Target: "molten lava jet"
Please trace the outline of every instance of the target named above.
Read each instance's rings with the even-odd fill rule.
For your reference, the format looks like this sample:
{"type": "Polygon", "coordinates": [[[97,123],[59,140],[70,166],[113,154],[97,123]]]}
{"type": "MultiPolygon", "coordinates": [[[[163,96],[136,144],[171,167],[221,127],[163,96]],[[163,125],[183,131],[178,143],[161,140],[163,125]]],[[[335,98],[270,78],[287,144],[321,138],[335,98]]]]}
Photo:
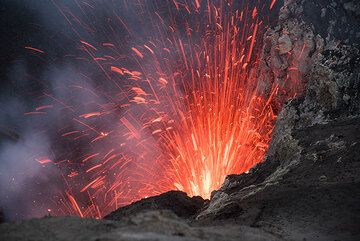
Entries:
{"type": "Polygon", "coordinates": [[[88,72],[81,71],[82,81],[68,85],[72,94],[88,92],[93,98],[80,103],[65,99],[59,99],[55,94],[47,93],[44,97],[52,103],[38,108],[33,113],[59,108],[62,114],[75,124],[62,127],[58,134],[64,142],[71,143],[70,148],[54,157],[46,157],[37,161],[42,165],[56,165],[63,174],[65,187],[60,197],[53,197],[54,205],[51,209],[56,214],[76,214],[82,217],[101,217],[118,207],[139,199],[174,189],[181,190],[192,196],[198,195],[209,199],[212,190],[218,189],[227,175],[246,172],[262,160],[268,148],[277,114],[273,107],[284,104],[276,98],[280,94],[291,98],[295,93],[275,81],[267,82],[258,77],[262,38],[267,28],[267,14],[277,1],[252,1],[239,3],[235,1],[201,1],[173,0],[169,1],[153,1],[151,8],[146,1],[125,1],[108,7],[107,25],[100,29],[94,28],[96,1],[88,1],[76,4],[83,14],[77,17],[66,5],[55,5],[79,37],[77,43],[81,52],[76,58],[88,66],[88,72]],[[86,83],[90,78],[96,83],[94,88],[89,88],[86,83]],[[120,30],[127,33],[128,39],[118,36],[120,30]],[[121,11],[128,11],[125,16],[121,11]]]}

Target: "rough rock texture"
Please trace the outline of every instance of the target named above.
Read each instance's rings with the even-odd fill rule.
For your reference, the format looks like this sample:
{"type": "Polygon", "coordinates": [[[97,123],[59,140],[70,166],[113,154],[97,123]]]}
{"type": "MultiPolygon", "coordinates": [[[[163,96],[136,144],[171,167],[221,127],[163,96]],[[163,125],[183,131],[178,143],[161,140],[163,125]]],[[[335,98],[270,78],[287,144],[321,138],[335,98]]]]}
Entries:
{"type": "Polygon", "coordinates": [[[260,76],[264,78],[271,78],[279,84],[295,82],[298,78],[307,86],[302,95],[287,104],[279,115],[271,146],[265,162],[252,169],[249,174],[229,176],[220,190],[214,193],[210,202],[196,218],[204,223],[225,222],[233,222],[260,228],[287,240],[360,240],[360,187],[360,97],[360,59],[359,50],[360,24],[359,11],[360,1],[298,1],[288,0],[282,9],[278,26],[267,33],[263,55],[263,69],[260,76]],[[234,211],[229,213],[229,207],[234,211]]]}
{"type": "Polygon", "coordinates": [[[30,241],[69,240],[74,241],[78,240],[95,241],[114,241],[157,240],[162,241],[171,240],[188,241],[211,240],[226,240],[271,241],[278,241],[278,239],[272,235],[258,229],[249,227],[229,224],[227,225],[208,227],[201,227],[191,226],[171,212],[166,211],[145,211],[138,214],[123,218],[119,221],[84,219],[73,217],[62,217],[58,218],[48,217],[23,222],[15,224],[12,223],[0,225],[0,240],[12,241],[13,240],[30,241]]]}
{"type": "Polygon", "coordinates": [[[199,210],[203,207],[204,201],[201,197],[188,197],[186,193],[179,191],[171,191],[160,195],[140,200],[129,205],[118,209],[105,217],[105,219],[114,220],[119,220],[125,217],[131,216],[140,213],[144,211],[155,210],[170,210],[175,213],[178,217],[189,218],[197,214],[199,210]]]}
{"type": "Polygon", "coordinates": [[[254,168],[247,174],[229,176],[220,189],[214,192],[210,201],[205,202],[198,198],[189,198],[179,192],[170,192],[160,196],[146,199],[123,208],[107,216],[107,220],[95,220],[66,217],[62,218],[46,218],[18,223],[7,223],[0,225],[0,240],[214,240],[360,240],[360,56],[359,48],[360,30],[360,2],[356,0],[285,0],[281,10],[278,25],[268,31],[264,41],[264,47],[259,78],[270,79],[279,84],[291,85],[292,90],[279,98],[285,98],[302,89],[304,93],[287,103],[279,115],[272,142],[265,161],[254,168]]]}
{"type": "Polygon", "coordinates": [[[360,240],[360,209],[358,205],[360,198],[360,141],[360,117],[333,121],[326,124],[318,124],[310,127],[295,129],[288,138],[282,139],[280,144],[266,162],[260,165],[248,174],[228,177],[223,186],[213,197],[208,206],[197,218],[203,222],[212,223],[217,220],[224,221],[232,220],[239,224],[257,227],[290,240],[301,240],[305,238],[309,240],[360,240]],[[229,211],[229,205],[239,212],[231,212],[229,216],[223,214],[229,211]]]}

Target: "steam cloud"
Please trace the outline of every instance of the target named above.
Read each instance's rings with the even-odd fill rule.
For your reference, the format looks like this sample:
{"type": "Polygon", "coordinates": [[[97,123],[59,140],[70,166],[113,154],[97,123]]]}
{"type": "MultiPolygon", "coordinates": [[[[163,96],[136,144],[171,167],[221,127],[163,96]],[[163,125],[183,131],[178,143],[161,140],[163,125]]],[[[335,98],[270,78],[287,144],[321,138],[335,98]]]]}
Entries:
{"type": "MultiPolygon", "coordinates": [[[[60,173],[58,169],[50,166],[45,167],[38,162],[43,158],[57,158],[53,150],[62,148],[57,142],[56,134],[60,126],[69,125],[69,120],[63,117],[59,111],[55,109],[40,117],[28,116],[24,114],[34,110],[35,106],[46,105],[46,100],[37,100],[43,89],[56,98],[71,100],[78,103],[89,102],[89,98],[94,98],[88,93],[78,94],[74,97],[69,97],[68,85],[81,81],[78,72],[72,66],[69,60],[64,60],[64,52],[54,48],[60,46],[66,48],[66,44],[73,35],[69,30],[67,23],[50,1],[24,0],[12,0],[2,2],[3,7],[9,16],[16,13],[18,21],[13,23],[18,34],[16,41],[20,43],[15,46],[16,50],[8,49],[6,53],[8,59],[2,60],[1,70],[3,74],[1,78],[0,107],[0,210],[4,212],[6,219],[12,220],[42,216],[47,213],[48,205],[52,197],[61,190],[60,173]],[[40,46],[48,51],[43,60],[36,59],[25,50],[26,44],[40,46]],[[32,29],[21,35],[23,26],[27,27],[31,26],[39,32],[31,33],[32,29]],[[58,31],[64,35],[63,39],[52,39],[58,31]],[[17,11],[25,11],[24,16],[17,11]]],[[[88,90],[92,90],[91,83],[87,83],[88,90]]],[[[60,1],[65,4],[74,4],[69,1],[60,1]]],[[[5,26],[9,29],[14,26],[5,26]]]]}
{"type": "MultiPolygon", "coordinates": [[[[54,166],[45,166],[38,162],[43,158],[53,159],[66,158],[62,153],[73,152],[82,155],[78,147],[69,146],[59,140],[59,129],[72,126],[76,129],[80,126],[72,121],[76,114],[72,117],[63,115],[63,110],[56,108],[47,111],[46,115],[25,115],[40,106],[51,105],[49,99],[39,95],[46,93],[59,100],[66,100],[66,104],[71,106],[94,102],[105,103],[106,101],[100,97],[104,87],[99,88],[96,78],[90,80],[81,75],[82,71],[89,72],[89,66],[75,61],[66,55],[70,54],[79,54],[77,47],[79,39],[69,26],[67,20],[62,16],[57,8],[57,4],[68,7],[76,15],[84,14],[74,5],[74,1],[68,0],[55,1],[55,3],[33,0],[6,0],[3,4],[9,15],[13,14],[18,15],[15,20],[20,22],[14,27],[19,29],[14,37],[20,38],[16,46],[16,51],[7,50],[8,59],[3,60],[2,69],[5,74],[2,78],[3,86],[1,86],[0,104],[0,209],[4,212],[6,219],[13,220],[45,216],[52,201],[50,197],[56,197],[64,185],[61,181],[62,172],[54,166]],[[46,55],[37,57],[29,53],[23,48],[28,45],[46,50],[46,55]],[[80,84],[85,89],[74,94],[69,91],[69,86],[80,84]],[[20,30],[25,27],[33,28],[24,33],[20,30]],[[25,16],[21,16],[23,12],[29,13],[25,16]]],[[[103,41],[104,33],[99,33],[91,35],[81,29],[76,29],[88,41],[99,42],[103,41]]],[[[127,18],[130,26],[137,26],[138,22],[130,16],[132,4],[126,4],[128,10],[121,13],[127,18]]],[[[118,43],[126,40],[121,28],[113,33],[118,43]]],[[[110,129],[117,128],[118,119],[108,119],[104,124],[110,129]]],[[[91,13],[91,17],[104,15],[107,10],[99,7],[91,13]]],[[[135,150],[140,152],[138,145],[135,149],[136,143],[130,143],[125,151],[131,152],[135,150]]],[[[105,27],[106,23],[100,17],[96,23],[100,32],[105,27]]],[[[150,133],[140,132],[141,137],[146,137],[147,142],[155,141],[150,133]]],[[[141,107],[134,106],[131,111],[142,112],[141,107]]],[[[82,109],[85,114],[89,106],[83,105],[82,109]]],[[[94,69],[92,75],[97,76],[99,71],[94,69]]],[[[113,140],[118,144],[123,140],[113,140]]],[[[160,155],[154,151],[153,156],[160,155]]],[[[135,35],[141,36],[141,31],[135,35]]],[[[151,4],[144,6],[151,8],[151,4]]]]}
{"type": "MultiPolygon", "coordinates": [[[[95,8],[79,9],[74,0],[47,1],[29,0],[5,0],[4,4],[9,16],[17,16],[13,21],[21,24],[14,29],[19,29],[14,35],[17,51],[7,50],[8,59],[4,59],[3,70],[6,75],[2,77],[2,82],[7,83],[1,86],[0,126],[0,206],[8,219],[18,219],[46,215],[50,201],[48,197],[55,197],[58,192],[62,190],[63,184],[59,181],[64,173],[54,166],[45,168],[37,160],[44,158],[60,160],[73,156],[73,158],[82,156],[83,152],[81,144],[73,146],[63,142],[59,133],[64,128],[78,130],[82,125],[73,121],[80,113],[71,110],[74,105],[84,113],[91,111],[91,103],[109,103],[102,93],[112,91],[112,86],[108,86],[101,77],[101,71],[87,63],[74,60],[73,56],[80,56],[84,53],[79,50],[79,35],[88,42],[101,43],[110,39],[117,43],[124,44],[121,48],[130,52],[133,45],[125,46],[130,42],[137,42],[140,46],[145,40],[146,32],[150,29],[146,24],[158,24],[159,29],[163,25],[168,26],[166,16],[158,23],[149,23],[143,19],[136,17],[139,13],[139,8],[134,1],[120,1],[116,3],[121,10],[116,13],[121,14],[121,18],[126,19],[130,31],[136,28],[136,32],[127,33],[127,29],[105,17],[113,9],[107,9],[105,4],[98,3],[95,8]],[[87,23],[79,23],[83,28],[77,28],[69,25],[67,18],[60,13],[59,9],[70,9],[75,16],[88,19],[87,23]],[[66,100],[65,105],[59,104],[61,108],[51,108],[46,110],[46,115],[29,116],[24,114],[35,110],[40,106],[53,105],[54,100],[66,100]],[[29,45],[44,50],[46,54],[37,56],[26,51],[24,47],[29,45]],[[74,86],[82,86],[81,90],[73,93],[74,86]],[[50,96],[41,96],[42,92],[50,96]],[[64,110],[71,114],[64,115],[64,110]],[[88,31],[84,29],[91,29],[97,31],[88,31]],[[26,16],[21,15],[26,12],[26,16]],[[75,32],[72,27],[76,28],[75,32]]],[[[100,124],[111,130],[118,128],[119,115],[107,118],[100,124]]],[[[156,141],[151,134],[145,131],[140,131],[141,139],[145,139],[149,146],[153,146],[156,141]]],[[[155,15],[153,1],[144,1],[141,10],[155,15]]],[[[124,148],[125,152],[142,152],[141,147],[130,141],[124,148]]],[[[121,135],[117,135],[109,145],[117,145],[123,141],[121,135]]],[[[142,107],[134,105],[130,110],[134,113],[143,113],[142,107]]],[[[156,6],[161,11],[173,11],[166,7],[156,6]]],[[[155,150],[150,154],[157,158],[160,154],[155,150]]],[[[91,146],[93,152],[99,151],[98,146],[91,146]]],[[[197,38],[194,33],[191,38],[197,38]]],[[[147,66],[146,61],[142,65],[147,66]]],[[[183,28],[180,32],[185,32],[183,28]]]]}

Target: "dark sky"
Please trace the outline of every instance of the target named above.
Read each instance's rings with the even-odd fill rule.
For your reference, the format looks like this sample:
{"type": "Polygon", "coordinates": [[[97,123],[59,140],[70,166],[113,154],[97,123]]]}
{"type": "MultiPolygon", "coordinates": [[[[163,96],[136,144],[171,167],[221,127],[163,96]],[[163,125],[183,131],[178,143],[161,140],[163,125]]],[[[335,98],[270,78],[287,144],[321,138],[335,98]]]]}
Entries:
{"type": "Polygon", "coordinates": [[[37,73],[41,71],[39,64],[32,60],[33,56],[29,55],[24,46],[37,46],[40,48],[54,44],[54,38],[56,34],[50,26],[52,24],[60,29],[65,25],[60,21],[54,23],[53,18],[49,18],[48,26],[44,24],[44,16],[41,12],[41,9],[37,8],[35,2],[42,2],[42,8],[48,10],[48,14],[61,19],[59,14],[54,7],[49,1],[2,0],[0,6],[0,21],[1,33],[0,44],[1,54],[0,59],[1,89],[2,94],[9,95],[13,95],[24,91],[23,86],[28,91],[32,84],[24,85],[19,79],[25,76],[20,76],[21,73],[15,77],[10,68],[15,65],[20,61],[25,62],[34,73],[37,73]],[[5,88],[7,93],[4,93],[5,88]]]}
{"type": "MultiPolygon", "coordinates": [[[[77,53],[74,35],[64,18],[50,0],[2,0],[0,4],[0,27],[1,31],[0,44],[0,172],[0,207],[8,219],[19,219],[44,215],[46,208],[46,202],[41,202],[54,193],[59,186],[56,180],[58,173],[50,169],[44,172],[30,157],[39,153],[49,153],[52,145],[56,144],[53,132],[58,128],[57,124],[61,122],[61,118],[55,115],[50,115],[45,118],[31,118],[23,114],[42,104],[38,99],[44,90],[52,89],[52,78],[55,74],[47,74],[51,69],[58,68],[58,72],[63,72],[64,66],[70,61],[64,56],[68,53],[77,53]],[[40,54],[25,48],[28,46],[44,50],[46,54],[40,54]],[[44,129],[49,133],[45,135],[41,134],[44,129]],[[42,171],[45,175],[37,175],[42,171]]],[[[60,1],[64,3],[71,1],[60,1]]]]}

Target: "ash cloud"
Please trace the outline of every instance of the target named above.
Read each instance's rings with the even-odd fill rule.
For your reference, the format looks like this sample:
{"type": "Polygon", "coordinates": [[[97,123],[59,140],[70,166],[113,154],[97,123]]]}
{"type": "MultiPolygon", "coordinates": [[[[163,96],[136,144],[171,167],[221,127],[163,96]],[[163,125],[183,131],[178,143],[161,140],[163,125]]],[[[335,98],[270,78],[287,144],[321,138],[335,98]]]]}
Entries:
{"type": "MultiPolygon", "coordinates": [[[[47,100],[37,100],[44,90],[49,90],[51,94],[59,98],[68,98],[68,92],[64,91],[69,79],[75,82],[79,78],[75,71],[64,65],[66,52],[61,47],[66,48],[66,44],[74,34],[69,31],[67,24],[55,7],[48,1],[11,0],[1,2],[1,22],[2,35],[7,37],[1,39],[2,57],[0,63],[0,163],[0,208],[4,213],[6,220],[15,220],[33,217],[39,217],[45,215],[52,202],[51,198],[61,190],[62,185],[60,171],[54,166],[45,166],[37,162],[43,158],[55,159],[54,147],[58,145],[56,136],[59,126],[69,124],[67,120],[61,116],[59,112],[54,110],[43,116],[33,116],[24,114],[33,110],[38,106],[47,105],[47,100]],[[46,50],[46,56],[37,56],[26,51],[25,46],[32,46],[46,50]]],[[[88,101],[87,96],[76,95],[77,101],[88,101]]],[[[62,1],[66,3],[71,1],[62,1]]]]}
{"type": "MultiPolygon", "coordinates": [[[[36,158],[45,157],[55,160],[80,157],[85,152],[80,141],[74,146],[61,140],[60,129],[80,129],[82,125],[72,122],[74,118],[91,110],[91,102],[104,103],[108,102],[100,93],[115,89],[110,85],[104,84],[104,77],[99,69],[87,63],[80,63],[74,56],[88,57],[79,48],[81,38],[94,45],[111,40],[117,43],[124,55],[133,55],[131,48],[148,40],[149,29],[154,26],[166,29],[170,21],[179,21],[180,38],[187,38],[182,16],[171,20],[173,14],[167,14],[160,20],[155,14],[155,9],[162,13],[175,10],[169,9],[165,1],[146,1],[140,6],[132,1],[109,1],[114,7],[94,1],[95,7],[84,5],[80,9],[74,0],[43,1],[33,0],[3,0],[2,7],[4,20],[0,24],[7,37],[0,45],[4,49],[2,53],[0,77],[0,98],[1,102],[0,111],[0,206],[8,219],[19,219],[45,215],[50,201],[43,197],[52,197],[62,188],[61,177],[62,172],[71,170],[59,170],[54,166],[45,168],[37,162],[36,158]],[[44,92],[57,99],[64,100],[69,107],[75,106],[84,113],[76,112],[65,106],[48,110],[46,115],[34,116],[23,115],[42,105],[55,104],[42,96],[44,92]],[[115,12],[127,23],[126,27],[113,19],[106,16],[115,12]],[[43,50],[46,54],[31,53],[23,48],[29,46],[43,50]],[[72,87],[81,84],[83,91],[74,92],[72,87]],[[150,20],[138,17],[145,12],[150,20]],[[91,74],[89,79],[81,73],[91,74]],[[148,14],[154,14],[151,18],[148,14]],[[66,109],[67,115],[63,114],[66,109]]],[[[110,117],[101,124],[109,129],[118,129],[119,118],[127,114],[121,113],[120,117],[110,117]]],[[[149,132],[142,131],[138,134],[151,146],[157,142],[149,132]]],[[[143,152],[136,142],[131,141],[124,149],[125,152],[143,152]]],[[[130,111],[135,114],[144,112],[143,107],[134,105],[130,111]]],[[[120,135],[114,139],[115,144],[123,142],[120,135]]],[[[153,67],[147,59],[141,65],[153,67]]],[[[156,157],[161,154],[154,150],[150,155],[156,157]]],[[[94,153],[98,147],[92,147],[94,153]]],[[[190,36],[195,39],[200,36],[190,36]]],[[[163,110],[164,114],[169,110],[163,110]]],[[[131,65],[135,63],[125,63],[131,65]]]]}
{"type": "MultiPolygon", "coordinates": [[[[61,158],[64,152],[81,152],[76,155],[82,155],[81,150],[59,140],[59,128],[68,127],[80,128],[79,124],[74,124],[72,116],[64,116],[63,112],[55,108],[48,111],[46,115],[35,116],[24,114],[33,111],[39,106],[51,104],[47,98],[38,98],[46,92],[57,99],[66,100],[69,107],[80,103],[103,102],[107,101],[95,95],[100,91],[95,80],[90,81],[81,76],[82,71],[86,72],[89,65],[81,64],[67,56],[80,54],[78,34],[88,41],[98,43],[108,39],[107,32],[112,24],[105,22],[106,18],[98,18],[94,26],[86,26],[98,32],[85,31],[81,28],[77,28],[77,34],[70,26],[66,19],[57,8],[70,9],[74,15],[84,16],[82,11],[76,7],[75,2],[70,0],[55,1],[55,6],[51,1],[23,0],[4,0],[2,4],[2,28],[7,37],[1,45],[4,53],[1,60],[0,105],[0,210],[3,210],[6,219],[15,220],[46,215],[49,207],[56,197],[57,193],[62,190],[61,176],[64,170],[60,170],[54,165],[42,165],[37,161],[42,158],[48,158],[54,160],[61,158]],[[25,50],[25,46],[35,47],[44,50],[46,54],[38,55],[25,50]],[[86,90],[74,94],[68,87],[80,83],[86,90]]],[[[130,26],[137,26],[139,22],[134,17],[135,8],[122,13],[130,26]]],[[[117,31],[113,32],[114,41],[119,42],[127,41],[124,27],[119,27],[117,31]]],[[[94,10],[89,11],[89,18],[106,15],[108,9],[100,7],[94,10]]],[[[105,123],[109,129],[116,128],[117,119],[110,119],[105,123]]],[[[150,141],[155,141],[149,133],[141,133],[150,141]]],[[[90,70],[94,76],[99,75],[99,70],[90,70]]],[[[84,104],[81,109],[86,113],[88,107],[84,104]]],[[[129,152],[133,151],[130,145],[129,152]]],[[[143,32],[136,33],[141,36],[143,32]]],[[[132,8],[131,4],[126,6],[132,8]]]]}

